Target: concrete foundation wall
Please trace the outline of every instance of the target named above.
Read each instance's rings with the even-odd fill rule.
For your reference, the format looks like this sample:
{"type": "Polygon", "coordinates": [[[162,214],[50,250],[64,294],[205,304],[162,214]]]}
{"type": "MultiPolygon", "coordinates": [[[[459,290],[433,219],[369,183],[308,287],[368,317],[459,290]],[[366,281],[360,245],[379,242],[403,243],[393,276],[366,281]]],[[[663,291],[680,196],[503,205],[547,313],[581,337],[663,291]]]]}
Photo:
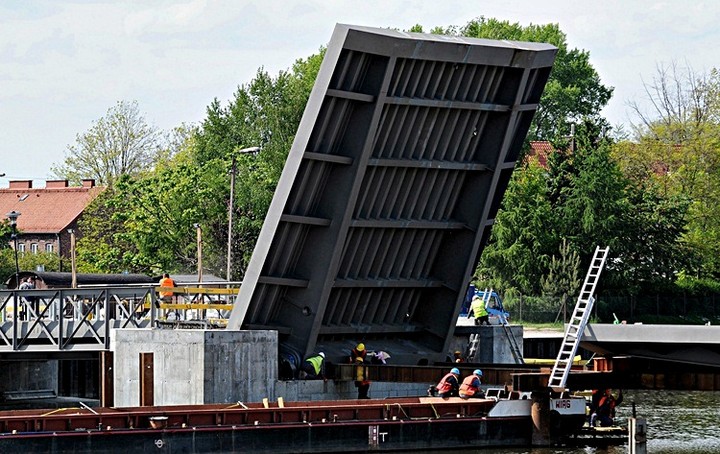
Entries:
{"type": "Polygon", "coordinates": [[[273,385],[277,378],[277,333],[273,331],[166,330],[118,329],[113,334],[111,348],[114,352],[114,396],[115,406],[135,406],[140,404],[140,353],[153,353],[153,405],[172,405],[246,401],[253,401],[272,394],[273,385]]]}
{"type": "MultiPolygon", "coordinates": [[[[329,380],[325,383],[321,380],[296,380],[292,381],[277,381],[274,388],[275,393],[270,400],[277,400],[280,396],[286,401],[341,400],[357,399],[357,389],[352,381],[335,381],[329,380]]],[[[373,399],[382,399],[388,397],[409,397],[426,396],[430,383],[403,383],[381,382],[372,382],[369,391],[369,397],[373,399]]]]}
{"type": "MultiPolygon", "coordinates": [[[[452,351],[458,350],[466,354],[471,333],[477,333],[480,337],[475,358],[475,362],[479,363],[496,364],[514,364],[516,363],[508,336],[503,326],[497,325],[485,325],[481,326],[463,327],[462,335],[456,334],[451,340],[451,350],[448,354],[448,361],[452,356],[452,351]]],[[[519,325],[509,325],[508,328],[518,347],[522,357],[523,351],[523,339],[524,333],[523,326],[519,325]]]]}
{"type": "MultiPolygon", "coordinates": [[[[277,379],[278,340],[276,331],[179,330],[119,329],[113,334],[115,407],[135,406],[140,404],[140,353],[153,352],[154,405],[177,405],[215,403],[258,402],[266,398],[274,402],[280,397],[288,401],[357,399],[357,389],[352,381],[295,380],[281,381],[277,379]]],[[[371,398],[424,396],[430,383],[402,383],[372,382],[369,394],[371,398]]]]}
{"type": "Polygon", "coordinates": [[[278,343],[276,331],[206,331],[205,365],[204,370],[204,403],[219,402],[258,401],[271,395],[278,372],[278,343]]]}

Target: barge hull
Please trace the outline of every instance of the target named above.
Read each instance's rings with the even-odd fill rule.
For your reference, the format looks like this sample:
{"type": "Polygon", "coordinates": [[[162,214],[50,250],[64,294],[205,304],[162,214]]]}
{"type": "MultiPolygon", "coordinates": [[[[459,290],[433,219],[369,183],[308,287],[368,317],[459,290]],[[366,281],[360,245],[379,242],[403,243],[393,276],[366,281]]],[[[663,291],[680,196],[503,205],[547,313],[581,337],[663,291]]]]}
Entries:
{"type": "Polygon", "coordinates": [[[96,453],[145,452],[227,453],[238,452],[291,452],[295,453],[389,451],[525,446],[531,444],[533,427],[529,412],[529,402],[474,399],[407,398],[395,400],[299,402],[271,408],[258,404],[146,407],[86,409],[63,409],[44,412],[25,410],[0,412],[0,452],[96,453]],[[500,406],[508,407],[500,417],[493,416],[500,406]]]}
{"type": "Polygon", "coordinates": [[[90,453],[123,453],[127,452],[152,453],[164,452],[203,453],[231,453],[250,452],[267,453],[290,452],[297,453],[389,451],[526,446],[531,444],[532,424],[528,417],[501,419],[473,418],[453,418],[416,421],[384,421],[353,423],[337,423],[244,427],[211,427],[155,430],[149,429],[137,429],[117,431],[92,430],[54,433],[6,434],[0,438],[0,452],[90,453]]]}

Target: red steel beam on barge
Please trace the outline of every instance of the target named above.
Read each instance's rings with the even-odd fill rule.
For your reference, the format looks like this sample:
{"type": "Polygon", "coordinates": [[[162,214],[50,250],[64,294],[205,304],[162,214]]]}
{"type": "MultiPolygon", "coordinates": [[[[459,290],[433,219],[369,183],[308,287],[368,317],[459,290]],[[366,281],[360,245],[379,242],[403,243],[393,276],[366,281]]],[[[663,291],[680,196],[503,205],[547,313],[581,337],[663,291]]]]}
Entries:
{"type": "Polygon", "coordinates": [[[0,412],[0,433],[5,434],[19,433],[76,431],[81,430],[110,430],[152,428],[152,419],[161,417],[166,428],[184,428],[210,426],[253,426],[266,424],[335,423],[416,419],[429,419],[447,417],[465,417],[486,415],[495,404],[494,400],[476,399],[471,400],[431,398],[397,398],[399,399],[370,401],[364,400],[299,402],[288,402],[282,407],[265,408],[262,403],[240,404],[217,404],[192,406],[129,407],[125,408],[98,408],[94,409],[70,408],[44,411],[40,413],[36,410],[17,410],[0,412]]]}

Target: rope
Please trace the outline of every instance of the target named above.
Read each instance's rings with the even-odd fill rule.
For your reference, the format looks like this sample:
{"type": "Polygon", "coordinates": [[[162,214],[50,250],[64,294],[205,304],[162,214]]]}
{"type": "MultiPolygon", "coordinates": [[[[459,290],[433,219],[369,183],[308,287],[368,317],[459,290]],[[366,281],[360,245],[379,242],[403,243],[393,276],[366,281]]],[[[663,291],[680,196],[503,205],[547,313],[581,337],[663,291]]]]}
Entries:
{"type": "Polygon", "coordinates": [[[59,408],[43,414],[39,416],[41,416],[42,417],[51,415],[55,413],[67,410],[77,410],[80,408],[74,407],[68,407],[64,408],[59,408]]]}
{"type": "Polygon", "coordinates": [[[241,408],[246,409],[250,408],[248,407],[243,403],[239,401],[234,404],[224,408],[225,409],[229,409],[234,408],[238,406],[243,407],[241,408]]]}

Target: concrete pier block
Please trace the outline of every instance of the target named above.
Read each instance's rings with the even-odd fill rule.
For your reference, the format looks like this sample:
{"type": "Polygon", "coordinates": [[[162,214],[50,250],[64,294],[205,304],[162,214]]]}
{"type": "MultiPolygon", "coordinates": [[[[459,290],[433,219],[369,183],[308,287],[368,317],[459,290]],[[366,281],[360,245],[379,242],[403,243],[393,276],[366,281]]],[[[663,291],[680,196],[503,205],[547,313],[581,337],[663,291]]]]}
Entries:
{"type": "Polygon", "coordinates": [[[274,385],[277,379],[277,331],[248,331],[179,329],[171,330],[119,329],[114,332],[111,348],[114,352],[115,388],[114,400],[116,406],[133,406],[139,404],[139,353],[153,352],[154,358],[154,405],[200,404],[260,400],[264,397],[274,396],[274,385]]]}

